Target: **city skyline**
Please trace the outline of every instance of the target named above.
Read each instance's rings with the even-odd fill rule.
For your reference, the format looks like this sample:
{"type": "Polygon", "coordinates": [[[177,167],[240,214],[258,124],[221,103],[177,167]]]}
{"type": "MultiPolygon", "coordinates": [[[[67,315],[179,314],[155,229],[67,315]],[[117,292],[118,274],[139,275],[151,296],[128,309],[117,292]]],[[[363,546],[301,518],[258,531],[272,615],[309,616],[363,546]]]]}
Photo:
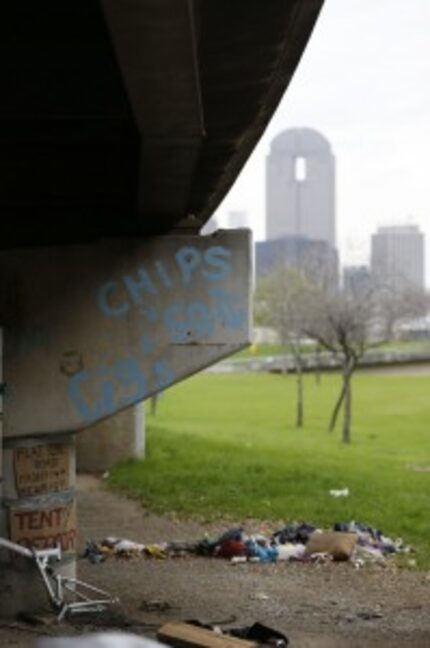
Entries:
{"type": "MultiPolygon", "coordinates": [[[[411,0],[408,4],[398,0],[327,0],[310,42],[292,82],[267,130],[235,185],[215,214],[222,226],[225,222],[224,214],[231,210],[244,210],[248,212],[256,240],[264,239],[265,207],[265,161],[270,149],[270,141],[284,129],[296,127],[308,127],[322,132],[331,143],[337,159],[337,238],[342,264],[370,264],[370,237],[380,225],[418,224],[426,236],[426,257],[429,258],[430,192],[428,188],[427,159],[430,148],[430,89],[422,81],[430,70],[430,42],[426,34],[430,18],[430,4],[425,0],[411,0]]],[[[426,282],[429,286],[430,270],[427,266],[426,282]]]]}
{"type": "Polygon", "coordinates": [[[327,242],[332,248],[336,248],[335,160],[330,143],[323,134],[313,129],[286,129],[277,135],[270,143],[270,152],[266,159],[266,239],[277,239],[285,236],[302,237],[327,242]]]}

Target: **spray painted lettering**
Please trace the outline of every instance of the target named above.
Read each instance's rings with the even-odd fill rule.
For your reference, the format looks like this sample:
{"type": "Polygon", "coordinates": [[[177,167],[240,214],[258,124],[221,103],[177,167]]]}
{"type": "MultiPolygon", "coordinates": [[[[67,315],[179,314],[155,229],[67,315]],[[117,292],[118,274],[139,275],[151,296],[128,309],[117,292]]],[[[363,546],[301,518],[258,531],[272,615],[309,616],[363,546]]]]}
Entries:
{"type": "Polygon", "coordinates": [[[125,316],[133,310],[143,317],[143,330],[138,348],[132,352],[128,351],[108,363],[104,362],[93,368],[87,368],[70,377],[68,391],[70,400],[83,422],[95,421],[142,400],[151,393],[163,389],[173,383],[177,377],[168,360],[159,356],[172,345],[198,344],[210,342],[218,325],[225,329],[238,330],[246,324],[246,310],[240,305],[240,295],[219,286],[232,275],[232,251],[222,246],[212,246],[203,251],[193,246],[183,246],[176,251],[171,259],[164,261],[158,259],[144,267],[140,266],[132,273],[108,280],[99,287],[96,296],[97,307],[106,318],[113,319],[125,316]],[[201,300],[188,300],[183,298],[198,284],[200,290],[201,300]]]}
{"type": "Polygon", "coordinates": [[[223,246],[212,246],[203,252],[192,246],[181,247],[175,254],[173,268],[168,268],[166,263],[160,260],[156,260],[151,268],[138,267],[133,275],[124,275],[120,280],[110,280],[104,283],[97,292],[97,304],[104,315],[111,318],[120,317],[126,314],[132,306],[141,307],[145,305],[145,299],[157,298],[164,290],[172,290],[176,285],[189,286],[194,277],[201,276],[208,282],[215,282],[227,279],[231,272],[231,251],[223,246]]]}

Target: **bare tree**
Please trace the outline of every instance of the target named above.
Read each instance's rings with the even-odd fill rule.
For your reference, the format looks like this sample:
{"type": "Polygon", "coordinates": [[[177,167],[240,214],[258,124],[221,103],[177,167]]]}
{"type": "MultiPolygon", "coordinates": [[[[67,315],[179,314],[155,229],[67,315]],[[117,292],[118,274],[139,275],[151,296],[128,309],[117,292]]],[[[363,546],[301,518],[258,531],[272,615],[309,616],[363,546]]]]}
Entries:
{"type": "Polygon", "coordinates": [[[255,302],[256,320],[265,325],[273,327],[277,331],[282,347],[292,355],[296,377],[296,427],[301,428],[304,423],[304,396],[303,373],[303,331],[304,323],[308,321],[307,313],[309,297],[315,291],[306,278],[294,269],[283,266],[279,266],[272,274],[262,279],[257,287],[255,302]]]}
{"type": "Polygon", "coordinates": [[[428,295],[421,289],[415,287],[383,285],[378,287],[377,320],[381,330],[380,334],[383,339],[388,340],[394,339],[396,325],[413,318],[419,318],[425,316],[429,307],[428,295]]]}
{"type": "Polygon", "coordinates": [[[351,379],[360,359],[364,354],[370,342],[370,326],[373,313],[373,303],[370,295],[364,299],[359,299],[339,293],[335,295],[321,291],[313,301],[312,310],[305,328],[307,335],[313,339],[322,347],[340,359],[342,374],[342,388],[332,413],[329,426],[330,431],[334,430],[342,404],[344,408],[342,439],[344,443],[349,443],[351,439],[351,412],[352,402],[351,379]]]}
{"type": "Polygon", "coordinates": [[[359,362],[368,349],[379,345],[391,339],[394,326],[399,320],[414,316],[426,309],[427,297],[423,291],[403,291],[401,296],[374,287],[355,295],[352,291],[330,294],[321,290],[313,297],[308,308],[308,320],[303,330],[322,347],[341,360],[342,387],[332,412],[328,430],[334,431],[342,406],[343,414],[342,439],[344,443],[351,443],[352,397],[352,378],[359,362]]]}
{"type": "Polygon", "coordinates": [[[428,296],[421,290],[402,287],[401,291],[381,286],[370,285],[357,291],[349,289],[345,291],[338,290],[331,274],[327,272],[327,266],[318,265],[318,260],[309,258],[306,267],[303,263],[298,270],[290,267],[280,266],[270,275],[260,281],[256,295],[256,319],[262,323],[271,326],[278,332],[282,346],[289,351],[293,358],[297,380],[296,426],[302,428],[304,421],[303,358],[303,339],[307,336],[315,341],[318,355],[321,348],[329,352],[340,361],[342,381],[341,389],[330,418],[329,430],[334,431],[339,415],[343,410],[342,441],[350,444],[351,438],[352,404],[352,379],[357,366],[367,350],[392,339],[397,323],[426,314],[428,307],[428,296]],[[314,270],[320,267],[319,275],[314,270]]]}

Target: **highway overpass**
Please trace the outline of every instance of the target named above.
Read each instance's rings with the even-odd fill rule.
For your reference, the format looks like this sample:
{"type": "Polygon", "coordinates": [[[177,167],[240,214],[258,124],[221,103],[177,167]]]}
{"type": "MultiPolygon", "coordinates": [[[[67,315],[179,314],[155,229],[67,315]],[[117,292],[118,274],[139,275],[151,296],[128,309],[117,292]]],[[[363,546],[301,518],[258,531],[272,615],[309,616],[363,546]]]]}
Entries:
{"type": "MultiPolygon", "coordinates": [[[[74,433],[127,408],[249,343],[250,327],[250,237],[248,232],[219,232],[208,238],[198,234],[234,181],[255,146],[290,81],[320,11],[322,0],[31,0],[9,0],[2,9],[0,32],[2,94],[0,102],[0,326],[3,332],[2,377],[3,410],[0,536],[41,548],[60,542],[64,553],[63,568],[73,574],[76,554],[75,452],[74,433]]],[[[42,600],[35,572],[1,552],[0,607],[2,615],[38,608],[42,600]]]]}

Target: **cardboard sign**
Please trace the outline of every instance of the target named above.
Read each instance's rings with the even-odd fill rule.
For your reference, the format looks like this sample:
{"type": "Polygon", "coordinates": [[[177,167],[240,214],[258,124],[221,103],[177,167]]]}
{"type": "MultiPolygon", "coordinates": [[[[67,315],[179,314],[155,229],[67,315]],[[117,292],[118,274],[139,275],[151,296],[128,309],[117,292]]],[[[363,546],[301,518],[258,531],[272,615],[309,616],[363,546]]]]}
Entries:
{"type": "Polygon", "coordinates": [[[70,446],[62,444],[52,444],[54,445],[15,448],[14,453],[14,461],[16,485],[18,497],[29,497],[51,492],[56,492],[70,488],[70,446]]]}
{"type": "Polygon", "coordinates": [[[45,508],[35,509],[14,508],[10,509],[9,517],[10,531],[10,538],[12,542],[37,549],[46,549],[60,545],[63,552],[75,552],[77,547],[77,532],[76,501],[63,504],[57,504],[45,508]]]}

